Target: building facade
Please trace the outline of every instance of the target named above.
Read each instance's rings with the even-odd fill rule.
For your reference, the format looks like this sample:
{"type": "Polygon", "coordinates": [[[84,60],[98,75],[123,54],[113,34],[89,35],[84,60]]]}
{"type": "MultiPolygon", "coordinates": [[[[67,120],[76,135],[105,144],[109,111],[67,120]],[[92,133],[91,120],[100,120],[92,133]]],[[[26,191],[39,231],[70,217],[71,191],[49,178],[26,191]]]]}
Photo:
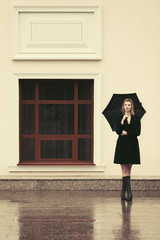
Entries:
{"type": "Polygon", "coordinates": [[[141,161],[141,165],[133,166],[132,175],[134,180],[151,180],[158,181],[160,177],[159,125],[160,81],[159,65],[160,61],[159,35],[160,19],[159,13],[160,5],[159,0],[135,1],[118,0],[57,1],[14,1],[8,0],[1,3],[0,15],[1,31],[1,53],[0,57],[1,73],[0,89],[1,107],[1,143],[0,176],[1,180],[35,179],[80,180],[84,188],[84,180],[91,180],[90,187],[94,181],[100,180],[102,185],[103,180],[109,181],[121,178],[121,170],[119,165],[113,164],[114,153],[117,137],[116,133],[112,131],[102,112],[114,93],[136,93],[147,112],[141,120],[142,128],[139,138],[141,161]]]}

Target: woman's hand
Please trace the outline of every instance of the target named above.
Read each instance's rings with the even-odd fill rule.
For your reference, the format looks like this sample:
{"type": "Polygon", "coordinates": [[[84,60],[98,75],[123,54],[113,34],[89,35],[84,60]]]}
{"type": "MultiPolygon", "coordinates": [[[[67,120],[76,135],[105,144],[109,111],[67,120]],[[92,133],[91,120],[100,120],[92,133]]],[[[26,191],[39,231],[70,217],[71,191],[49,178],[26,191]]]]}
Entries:
{"type": "Polygon", "coordinates": [[[121,124],[124,125],[124,123],[125,119],[129,116],[125,115],[124,115],[121,121],[121,124]]]}
{"type": "Polygon", "coordinates": [[[121,134],[121,136],[127,135],[127,133],[124,129],[121,134]]]}

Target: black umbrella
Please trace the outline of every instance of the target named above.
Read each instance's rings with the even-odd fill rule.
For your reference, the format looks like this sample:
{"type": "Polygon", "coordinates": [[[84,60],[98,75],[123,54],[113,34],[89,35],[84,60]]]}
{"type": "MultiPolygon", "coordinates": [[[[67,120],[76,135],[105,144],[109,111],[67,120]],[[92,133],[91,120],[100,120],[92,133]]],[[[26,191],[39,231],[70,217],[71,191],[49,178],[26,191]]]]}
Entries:
{"type": "Polygon", "coordinates": [[[141,119],[145,113],[146,112],[138,98],[136,93],[132,93],[130,94],[113,94],[113,95],[109,103],[102,113],[108,121],[113,131],[115,131],[116,125],[116,120],[118,116],[122,115],[121,110],[122,105],[124,100],[127,98],[133,99],[132,100],[134,104],[134,108],[135,114],[136,115],[141,119]]]}

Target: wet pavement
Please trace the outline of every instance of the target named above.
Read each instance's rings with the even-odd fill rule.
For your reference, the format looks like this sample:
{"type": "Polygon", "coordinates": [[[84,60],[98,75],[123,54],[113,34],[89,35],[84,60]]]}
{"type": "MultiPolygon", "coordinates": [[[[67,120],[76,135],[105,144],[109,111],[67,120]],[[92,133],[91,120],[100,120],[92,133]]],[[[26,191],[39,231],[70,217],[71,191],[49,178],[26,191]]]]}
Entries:
{"type": "Polygon", "coordinates": [[[113,192],[107,191],[33,191],[23,191],[19,192],[5,191],[0,191],[0,240],[113,240],[160,240],[160,192],[155,191],[151,192],[133,192],[133,198],[132,202],[120,201],[120,191],[113,192]]]}

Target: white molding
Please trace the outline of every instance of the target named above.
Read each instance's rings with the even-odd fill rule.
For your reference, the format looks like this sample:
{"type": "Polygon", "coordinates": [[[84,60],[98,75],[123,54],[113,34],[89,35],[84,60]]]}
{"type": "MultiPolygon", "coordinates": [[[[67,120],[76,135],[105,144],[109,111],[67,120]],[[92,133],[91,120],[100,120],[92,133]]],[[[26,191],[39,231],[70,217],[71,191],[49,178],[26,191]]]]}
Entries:
{"type": "Polygon", "coordinates": [[[39,60],[43,59],[54,60],[67,59],[65,60],[73,59],[77,59],[100,60],[102,56],[102,50],[101,52],[102,44],[102,20],[101,22],[102,14],[102,10],[101,6],[88,6],[90,5],[82,6],[38,6],[40,5],[34,6],[12,5],[12,58],[15,60],[39,60]],[[81,25],[77,31],[74,25],[75,34],[68,34],[67,37],[72,38],[63,41],[63,37],[67,35],[62,33],[64,28],[59,28],[60,39],[56,40],[56,34],[51,34],[52,38],[50,35],[51,31],[48,30],[48,41],[47,38],[47,34],[42,34],[40,29],[39,32],[40,34],[37,33],[37,37],[40,40],[34,41],[31,40],[31,34],[32,23],[36,23],[46,32],[45,27],[40,25],[47,24],[51,26],[54,33],[54,25],[62,23],[68,24],[68,28],[69,27],[74,24],[81,25]],[[78,41],[71,37],[77,37],[78,30],[81,37],[78,41]],[[43,40],[44,35],[47,39],[43,40]]]}
{"type": "Polygon", "coordinates": [[[104,170],[104,166],[87,166],[89,165],[83,166],[76,166],[70,165],[72,166],[67,165],[63,166],[51,166],[53,165],[47,166],[29,166],[25,165],[27,166],[9,166],[9,172],[103,172],[104,170]]]}
{"type": "Polygon", "coordinates": [[[91,172],[104,171],[104,166],[101,160],[101,121],[102,117],[101,110],[102,109],[101,102],[102,80],[100,73],[90,73],[85,73],[14,73],[11,80],[11,110],[12,108],[11,117],[11,127],[12,131],[11,144],[11,158],[8,164],[8,168],[10,172],[20,172],[18,171],[27,172],[38,172],[36,171],[45,172],[53,172],[57,171],[68,172],[72,171],[79,172],[91,172]],[[71,166],[64,165],[60,166],[61,165],[55,166],[56,165],[44,166],[16,166],[19,162],[19,79],[23,79],[28,79],[65,79],[71,79],[75,80],[80,79],[94,79],[94,148],[93,159],[95,166],[91,165],[91,166],[87,165],[83,166],[75,166],[71,165],[71,166]]]}

